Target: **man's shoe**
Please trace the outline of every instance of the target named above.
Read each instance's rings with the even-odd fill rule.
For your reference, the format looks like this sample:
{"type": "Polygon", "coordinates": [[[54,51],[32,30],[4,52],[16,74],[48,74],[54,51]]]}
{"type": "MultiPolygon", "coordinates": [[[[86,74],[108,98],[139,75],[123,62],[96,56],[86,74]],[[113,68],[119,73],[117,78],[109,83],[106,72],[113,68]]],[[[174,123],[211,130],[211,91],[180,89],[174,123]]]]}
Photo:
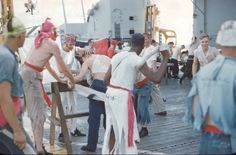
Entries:
{"type": "Polygon", "coordinates": [[[155,113],[154,112],[155,115],[166,116],[167,115],[167,111],[161,111],[163,112],[155,113]]]}
{"type": "Polygon", "coordinates": [[[53,153],[48,152],[43,145],[43,151],[37,151],[37,155],[53,155],[53,153]]]}
{"type": "MultiPolygon", "coordinates": [[[[58,137],[58,141],[62,143],[65,143],[65,139],[64,138],[63,133],[60,133],[58,137]]],[[[73,141],[69,140],[70,143],[73,141]]]]}
{"type": "Polygon", "coordinates": [[[65,142],[64,138],[63,133],[60,133],[58,137],[59,142],[65,143],[65,142]]]}
{"type": "Polygon", "coordinates": [[[90,148],[87,146],[83,146],[82,145],[81,150],[88,152],[95,152],[96,151],[96,147],[95,149],[90,148]]]}
{"type": "Polygon", "coordinates": [[[73,133],[71,132],[70,134],[75,137],[77,137],[81,136],[82,137],[87,135],[83,133],[76,128],[73,133]]]}
{"type": "Polygon", "coordinates": [[[147,136],[148,136],[148,129],[146,127],[142,127],[142,128],[139,133],[140,138],[147,136]]]}

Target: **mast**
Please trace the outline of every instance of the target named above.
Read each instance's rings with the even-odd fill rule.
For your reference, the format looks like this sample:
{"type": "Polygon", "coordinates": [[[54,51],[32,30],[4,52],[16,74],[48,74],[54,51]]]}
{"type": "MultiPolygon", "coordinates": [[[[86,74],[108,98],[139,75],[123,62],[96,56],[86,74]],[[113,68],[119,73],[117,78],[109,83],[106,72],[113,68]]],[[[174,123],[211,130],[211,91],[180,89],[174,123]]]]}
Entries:
{"type": "Polygon", "coordinates": [[[86,21],[84,9],[83,0],[81,0],[81,3],[83,15],[84,23],[86,23],[86,21]]]}
{"type": "Polygon", "coordinates": [[[64,0],[61,0],[63,9],[63,13],[65,24],[65,31],[64,29],[66,35],[67,31],[67,23],[66,12],[64,2],[64,0]]]}

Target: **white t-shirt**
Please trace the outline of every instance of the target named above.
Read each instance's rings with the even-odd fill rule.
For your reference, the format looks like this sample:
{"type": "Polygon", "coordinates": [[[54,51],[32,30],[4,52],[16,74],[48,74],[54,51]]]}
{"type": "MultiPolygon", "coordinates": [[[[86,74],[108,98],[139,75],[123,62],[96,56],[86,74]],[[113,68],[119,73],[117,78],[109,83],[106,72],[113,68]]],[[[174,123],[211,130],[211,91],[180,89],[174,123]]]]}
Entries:
{"type": "Polygon", "coordinates": [[[72,51],[68,52],[67,52],[62,49],[61,51],[61,55],[63,59],[63,60],[65,63],[69,68],[69,69],[73,70],[77,70],[81,69],[81,64],[76,60],[75,55],[75,50],[73,49],[72,51]]]}
{"type": "Polygon", "coordinates": [[[133,88],[136,78],[137,73],[140,67],[140,63],[142,60],[142,58],[138,56],[135,52],[129,52],[125,51],[127,52],[121,52],[115,55],[111,60],[112,70],[111,75],[112,73],[112,78],[110,79],[110,83],[113,85],[118,86],[129,89],[129,90],[133,90],[133,88]]]}
{"type": "Polygon", "coordinates": [[[210,47],[209,45],[207,53],[205,55],[202,49],[201,45],[200,44],[196,50],[194,50],[194,57],[195,57],[199,60],[200,66],[201,67],[202,67],[211,62],[219,53],[219,51],[214,47],[210,47]]]}
{"type": "Polygon", "coordinates": [[[178,59],[178,57],[181,51],[181,47],[177,47],[171,50],[173,50],[173,55],[172,53],[171,59],[179,60],[178,59]]]}

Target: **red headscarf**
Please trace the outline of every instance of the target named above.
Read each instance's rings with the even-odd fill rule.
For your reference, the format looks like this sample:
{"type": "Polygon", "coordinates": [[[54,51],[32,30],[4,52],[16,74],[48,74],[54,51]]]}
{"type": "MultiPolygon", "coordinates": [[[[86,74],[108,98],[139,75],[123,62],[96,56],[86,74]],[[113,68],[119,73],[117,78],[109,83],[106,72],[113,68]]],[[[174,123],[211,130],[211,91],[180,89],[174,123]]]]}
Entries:
{"type": "Polygon", "coordinates": [[[47,18],[43,24],[42,24],[40,32],[35,39],[34,43],[35,47],[36,48],[40,47],[41,43],[44,38],[51,38],[52,36],[52,30],[56,28],[54,24],[52,23],[50,18],[47,18]]]}
{"type": "Polygon", "coordinates": [[[72,34],[66,34],[65,37],[65,43],[68,44],[75,45],[76,43],[76,36],[72,34]]]}

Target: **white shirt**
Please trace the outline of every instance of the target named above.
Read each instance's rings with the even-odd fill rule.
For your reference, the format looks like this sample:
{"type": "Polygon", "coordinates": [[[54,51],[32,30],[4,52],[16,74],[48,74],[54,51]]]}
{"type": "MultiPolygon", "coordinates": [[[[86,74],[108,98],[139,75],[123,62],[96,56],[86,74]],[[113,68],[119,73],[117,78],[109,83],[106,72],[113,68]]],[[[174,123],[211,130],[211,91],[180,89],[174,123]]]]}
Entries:
{"type": "Polygon", "coordinates": [[[181,51],[181,47],[177,47],[171,50],[173,50],[173,55],[172,53],[171,59],[179,60],[178,59],[178,57],[181,51]]]}
{"type": "Polygon", "coordinates": [[[142,59],[142,58],[138,56],[135,52],[120,52],[113,57],[111,61],[112,68],[111,75],[112,73],[112,77],[110,80],[111,85],[118,86],[129,89],[129,90],[133,90],[133,88],[136,78],[137,73],[140,67],[140,63],[142,59]],[[121,61],[122,59],[122,63],[121,61]],[[116,67],[117,66],[119,67],[116,67]]]}
{"type": "Polygon", "coordinates": [[[207,53],[205,55],[202,49],[201,45],[200,44],[197,49],[194,52],[194,57],[195,57],[199,60],[200,66],[201,67],[202,67],[211,62],[219,53],[219,51],[214,47],[210,47],[209,45],[207,53]]]}

